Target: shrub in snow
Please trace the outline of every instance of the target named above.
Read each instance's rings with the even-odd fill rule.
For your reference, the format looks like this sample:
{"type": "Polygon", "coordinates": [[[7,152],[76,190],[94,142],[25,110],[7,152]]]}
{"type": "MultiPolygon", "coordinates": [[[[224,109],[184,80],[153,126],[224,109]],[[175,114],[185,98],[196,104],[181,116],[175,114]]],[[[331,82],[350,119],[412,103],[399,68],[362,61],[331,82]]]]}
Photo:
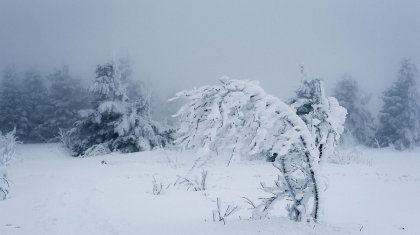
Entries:
{"type": "Polygon", "coordinates": [[[5,200],[9,192],[9,184],[6,173],[6,167],[9,163],[13,157],[16,151],[16,146],[18,143],[17,138],[16,140],[15,134],[16,130],[10,132],[5,135],[3,135],[0,131],[0,200],[5,200]]]}
{"type": "MultiPolygon", "coordinates": [[[[192,90],[178,93],[176,98],[186,98],[187,102],[176,115],[180,120],[180,127],[175,142],[183,149],[197,149],[202,156],[226,152],[230,154],[230,161],[241,156],[262,158],[268,156],[277,155],[274,165],[281,171],[278,184],[271,191],[274,195],[272,202],[282,200],[289,201],[289,209],[290,218],[297,221],[308,219],[317,220],[320,214],[321,192],[319,185],[319,152],[313,137],[306,124],[289,105],[266,93],[256,81],[222,79],[219,85],[202,87],[192,90]]],[[[264,218],[272,207],[272,203],[263,203],[256,207],[254,214],[264,218]]],[[[332,100],[330,106],[338,105],[332,100]]]]}
{"type": "Polygon", "coordinates": [[[324,159],[329,157],[333,153],[335,146],[339,143],[340,135],[344,132],[344,127],[343,125],[346,119],[347,110],[340,106],[336,98],[332,97],[327,97],[326,98],[322,79],[313,79],[311,80],[304,80],[302,85],[296,92],[296,96],[289,101],[291,107],[295,109],[296,113],[306,124],[315,142],[316,147],[319,152],[319,159],[324,159]]]}
{"type": "Polygon", "coordinates": [[[65,136],[70,148],[75,156],[85,155],[86,156],[109,153],[113,151],[130,152],[149,150],[155,147],[164,147],[171,139],[171,132],[162,127],[150,118],[149,104],[148,100],[143,97],[139,97],[136,101],[132,102],[128,99],[126,88],[126,72],[117,63],[114,62],[103,65],[98,65],[96,71],[96,77],[90,91],[95,97],[93,104],[94,109],[81,111],[82,120],[76,122],[76,127],[69,131],[65,136]]]}
{"type": "Polygon", "coordinates": [[[420,97],[418,93],[418,88],[416,83],[417,69],[415,65],[408,59],[404,59],[400,69],[398,79],[389,89],[384,92],[382,97],[383,105],[380,111],[380,115],[379,119],[380,123],[377,135],[378,140],[381,147],[394,146],[395,148],[400,150],[408,148],[412,148],[420,144],[420,97]]]}

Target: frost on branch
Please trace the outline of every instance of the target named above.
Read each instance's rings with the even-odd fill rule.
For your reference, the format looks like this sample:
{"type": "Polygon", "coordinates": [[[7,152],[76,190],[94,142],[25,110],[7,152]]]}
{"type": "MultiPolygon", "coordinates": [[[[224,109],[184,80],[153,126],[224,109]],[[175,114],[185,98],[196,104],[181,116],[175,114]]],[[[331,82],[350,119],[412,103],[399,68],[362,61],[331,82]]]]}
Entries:
{"type": "Polygon", "coordinates": [[[184,91],[177,94],[176,98],[186,98],[187,102],[176,115],[180,118],[180,127],[176,141],[183,149],[196,149],[203,155],[216,154],[227,151],[233,159],[240,156],[264,158],[268,155],[278,155],[274,164],[279,170],[280,174],[278,182],[270,191],[273,195],[271,202],[264,201],[254,209],[254,217],[265,217],[275,201],[284,201],[289,202],[288,210],[291,219],[298,221],[305,219],[317,221],[320,213],[320,200],[318,158],[318,150],[315,146],[314,140],[306,125],[293,109],[279,99],[268,94],[262,89],[256,81],[222,79],[220,85],[206,86],[189,91],[184,91]]]}
{"type": "Polygon", "coordinates": [[[322,160],[331,156],[335,147],[339,142],[340,137],[344,130],[344,124],[347,113],[346,109],[340,106],[336,98],[332,97],[326,97],[324,90],[323,80],[319,79],[314,79],[312,80],[304,80],[302,85],[296,92],[296,96],[289,101],[291,107],[295,109],[297,114],[306,124],[311,134],[314,138],[315,144],[319,152],[319,158],[322,160]]]}

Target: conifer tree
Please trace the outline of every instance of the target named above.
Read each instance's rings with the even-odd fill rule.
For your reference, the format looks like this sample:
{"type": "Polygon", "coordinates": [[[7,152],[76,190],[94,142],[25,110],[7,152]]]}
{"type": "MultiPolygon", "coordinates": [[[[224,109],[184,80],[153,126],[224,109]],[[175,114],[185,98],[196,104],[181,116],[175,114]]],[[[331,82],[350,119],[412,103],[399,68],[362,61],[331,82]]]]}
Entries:
{"type": "Polygon", "coordinates": [[[383,93],[382,97],[383,105],[380,111],[380,118],[379,116],[380,125],[377,134],[381,147],[390,146],[394,146],[395,148],[400,150],[413,147],[419,144],[420,140],[420,110],[418,89],[416,84],[417,68],[409,59],[403,59],[397,80],[383,93]]]}
{"type": "Polygon", "coordinates": [[[48,136],[54,140],[58,135],[60,129],[70,129],[77,120],[79,110],[87,107],[86,103],[88,102],[86,90],[82,88],[79,80],[71,76],[67,66],[63,66],[62,68],[58,69],[49,75],[48,79],[50,83],[50,87],[48,97],[51,108],[51,112],[43,126],[44,129],[48,132],[48,136]]]}
{"type": "Polygon", "coordinates": [[[0,131],[4,133],[10,132],[16,127],[18,136],[23,136],[23,129],[28,125],[25,111],[23,107],[22,92],[21,86],[18,75],[15,69],[11,67],[6,67],[3,71],[2,78],[0,86],[0,131]]]}
{"type": "Polygon", "coordinates": [[[92,85],[89,90],[94,97],[92,105],[93,109],[81,111],[82,120],[76,122],[76,128],[72,129],[69,134],[71,141],[67,141],[71,150],[75,156],[85,155],[84,156],[109,153],[113,151],[130,152],[149,150],[155,147],[164,147],[170,140],[170,133],[160,127],[158,123],[151,120],[150,115],[148,100],[140,97],[134,102],[130,102],[127,92],[126,83],[128,74],[125,70],[126,66],[120,66],[116,61],[102,65],[98,65],[96,71],[96,76],[92,85]]]}
{"type": "Polygon", "coordinates": [[[30,142],[34,143],[39,142],[44,142],[50,137],[47,131],[42,126],[47,119],[50,114],[51,108],[48,98],[47,90],[44,79],[42,77],[39,71],[35,69],[30,69],[25,72],[24,79],[22,85],[22,107],[23,113],[22,117],[26,125],[22,126],[21,131],[20,139],[26,142],[30,142]]]}
{"type": "Polygon", "coordinates": [[[375,146],[375,126],[374,119],[372,115],[366,107],[370,99],[370,96],[364,94],[360,89],[357,82],[349,76],[345,75],[337,84],[334,90],[334,97],[336,97],[341,105],[347,109],[348,115],[346,119],[345,126],[345,136],[349,137],[349,139],[354,139],[357,143],[362,144],[368,146],[375,146]]]}

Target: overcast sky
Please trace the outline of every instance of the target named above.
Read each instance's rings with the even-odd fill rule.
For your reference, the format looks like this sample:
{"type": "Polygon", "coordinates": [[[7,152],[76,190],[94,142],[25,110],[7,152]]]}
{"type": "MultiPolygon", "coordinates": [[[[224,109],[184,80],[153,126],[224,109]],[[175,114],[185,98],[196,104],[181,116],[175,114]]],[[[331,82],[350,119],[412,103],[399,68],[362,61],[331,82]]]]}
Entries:
{"type": "Polygon", "coordinates": [[[416,64],[420,63],[420,0],[333,0],[329,1],[231,0],[188,1],[184,0],[117,0],[113,1],[99,0],[26,0],[0,0],[0,66],[13,65],[17,67],[37,66],[46,71],[67,63],[74,72],[87,79],[92,77],[95,64],[104,62],[114,57],[128,56],[134,62],[138,78],[152,81],[166,93],[205,84],[213,84],[223,75],[241,79],[258,79],[267,91],[282,98],[287,98],[300,81],[298,65],[303,62],[310,74],[324,77],[330,89],[341,74],[348,73],[356,77],[365,90],[378,94],[395,78],[402,57],[411,57],[416,64]]]}

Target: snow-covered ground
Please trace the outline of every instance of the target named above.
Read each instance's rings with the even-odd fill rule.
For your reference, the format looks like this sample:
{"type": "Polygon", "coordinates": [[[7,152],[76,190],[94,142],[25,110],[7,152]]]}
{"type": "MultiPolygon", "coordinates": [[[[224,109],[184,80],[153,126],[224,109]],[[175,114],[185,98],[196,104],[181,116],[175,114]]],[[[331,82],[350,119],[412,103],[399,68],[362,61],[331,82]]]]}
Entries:
{"type": "Polygon", "coordinates": [[[247,197],[254,201],[265,195],[259,188],[260,181],[271,184],[277,175],[276,169],[269,163],[260,161],[249,161],[235,162],[226,168],[226,161],[212,160],[202,167],[189,172],[194,163],[194,155],[190,153],[177,153],[169,151],[160,151],[129,154],[115,154],[85,158],[71,158],[66,151],[56,144],[41,144],[37,145],[20,145],[16,158],[8,170],[12,184],[10,197],[5,201],[0,201],[0,235],[17,234],[79,234],[97,235],[116,234],[420,234],[420,151],[400,152],[389,150],[363,150],[362,155],[353,157],[348,165],[327,163],[322,170],[327,186],[324,201],[324,221],[318,225],[291,222],[286,217],[282,217],[282,208],[276,208],[271,219],[261,220],[249,220],[251,212],[243,197],[247,197]],[[216,209],[216,198],[221,199],[223,208],[229,205],[238,206],[239,210],[228,218],[225,225],[221,222],[213,222],[212,211],[216,209]],[[203,169],[208,171],[206,191],[187,190],[187,184],[180,184],[178,177],[199,178],[203,169]],[[153,195],[153,178],[165,185],[161,195],[153,195]]]}

